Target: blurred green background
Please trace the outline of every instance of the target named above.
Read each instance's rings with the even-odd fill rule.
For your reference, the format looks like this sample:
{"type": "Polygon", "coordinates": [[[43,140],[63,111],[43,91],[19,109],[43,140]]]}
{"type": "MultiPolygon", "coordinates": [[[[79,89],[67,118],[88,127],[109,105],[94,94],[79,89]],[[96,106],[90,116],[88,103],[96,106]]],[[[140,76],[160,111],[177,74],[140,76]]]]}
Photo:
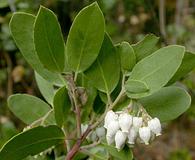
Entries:
{"type": "MultiPolygon", "coordinates": [[[[161,45],[164,46],[170,44],[179,44],[184,45],[187,49],[195,52],[195,0],[97,0],[106,18],[107,30],[115,43],[125,40],[131,43],[135,43],[143,38],[147,33],[153,33],[161,37],[161,45]]],[[[9,27],[9,22],[13,12],[20,11],[36,14],[40,5],[46,6],[55,12],[57,15],[63,31],[64,37],[66,39],[69,29],[74,18],[80,9],[94,1],[92,0],[0,0],[0,147],[11,137],[22,130],[24,126],[7,108],[7,101],[8,96],[14,93],[27,93],[41,97],[40,93],[36,85],[33,71],[23,58],[16,46],[10,34],[9,27]]],[[[140,145],[136,145],[133,151],[137,160],[195,160],[195,70],[177,83],[188,90],[192,97],[192,105],[188,111],[177,119],[172,122],[167,123],[163,125],[163,135],[157,139],[149,146],[140,145]]]]}

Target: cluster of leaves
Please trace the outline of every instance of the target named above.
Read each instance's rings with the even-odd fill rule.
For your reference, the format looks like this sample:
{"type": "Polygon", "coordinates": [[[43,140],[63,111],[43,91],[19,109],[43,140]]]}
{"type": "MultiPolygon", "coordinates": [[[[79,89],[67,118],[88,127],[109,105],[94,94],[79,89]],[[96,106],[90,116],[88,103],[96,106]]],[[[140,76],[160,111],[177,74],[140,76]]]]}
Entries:
{"type": "MultiPolygon", "coordinates": [[[[127,42],[122,42],[118,44],[114,45],[108,34],[106,33],[104,17],[97,3],[94,3],[81,10],[74,20],[65,44],[57,18],[51,10],[41,6],[36,16],[22,12],[14,13],[10,23],[10,27],[12,35],[18,47],[26,60],[32,67],[35,71],[35,75],[38,86],[43,96],[47,102],[33,96],[24,94],[16,94],[9,97],[8,101],[8,105],[11,111],[20,119],[28,125],[30,129],[15,136],[3,146],[0,152],[0,159],[19,160],[28,156],[32,156],[44,151],[52,146],[65,143],[64,142],[70,136],[66,134],[73,132],[75,128],[80,129],[81,123],[89,123],[90,118],[95,115],[95,124],[100,123],[100,118],[109,109],[115,107],[114,109],[125,107],[131,99],[137,103],[141,103],[152,117],[158,117],[162,122],[174,119],[187,110],[190,105],[191,101],[189,94],[183,89],[176,86],[169,86],[171,85],[192,70],[195,66],[193,62],[195,58],[193,53],[185,51],[184,47],[176,45],[172,45],[165,47],[159,49],[158,44],[159,38],[153,35],[148,35],[141,41],[135,44],[131,45],[127,42]],[[73,110],[76,114],[77,120],[75,120],[73,110]],[[81,118],[80,125],[78,119],[79,117],[81,118]]],[[[128,156],[132,160],[132,154],[130,150],[127,146],[123,150],[119,152],[113,147],[103,143],[97,147],[90,149],[86,153],[97,159],[107,159],[108,155],[103,152],[100,157],[97,153],[102,148],[118,159],[123,159],[128,156]]],[[[68,149],[63,153],[68,155],[68,149]]]]}

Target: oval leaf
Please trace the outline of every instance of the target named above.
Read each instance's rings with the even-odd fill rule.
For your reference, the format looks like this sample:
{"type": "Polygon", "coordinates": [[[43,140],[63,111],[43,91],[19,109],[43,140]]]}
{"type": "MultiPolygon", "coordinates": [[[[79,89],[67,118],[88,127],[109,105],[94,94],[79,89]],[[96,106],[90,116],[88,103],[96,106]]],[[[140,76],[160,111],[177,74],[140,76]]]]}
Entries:
{"type": "Polygon", "coordinates": [[[130,79],[126,82],[125,87],[128,92],[127,93],[127,94],[131,94],[132,93],[133,94],[138,93],[136,94],[148,92],[149,90],[148,86],[143,82],[141,81],[130,79]]]}
{"type": "Polygon", "coordinates": [[[76,17],[72,25],[68,36],[66,50],[67,48],[66,54],[67,52],[68,63],[71,69],[76,72],[80,72],[85,70],[94,62],[97,57],[103,41],[104,37],[104,28],[105,24],[103,15],[97,3],[96,2],[82,9],[76,17]]]}
{"type": "Polygon", "coordinates": [[[179,68],[175,74],[168,83],[169,84],[171,84],[175,82],[183,77],[195,68],[195,54],[190,52],[185,52],[184,57],[182,61],[182,63],[179,68]]]}
{"type": "Polygon", "coordinates": [[[65,83],[63,79],[60,75],[60,74],[50,72],[50,71],[44,68],[37,55],[35,50],[33,32],[34,26],[35,16],[29,14],[23,13],[14,13],[11,19],[10,23],[10,27],[11,33],[14,39],[22,54],[26,60],[32,67],[37,72],[45,79],[49,81],[58,85],[64,85],[65,83]]]}
{"type": "Polygon", "coordinates": [[[150,96],[140,99],[140,101],[146,109],[149,114],[153,117],[158,117],[162,122],[167,121],[173,120],[174,119],[181,115],[183,113],[190,107],[191,99],[190,95],[183,89],[176,87],[172,87],[174,86],[170,87],[167,87],[163,88],[154,94],[150,96]]]}
{"type": "Polygon", "coordinates": [[[39,89],[41,93],[47,102],[51,105],[53,105],[53,98],[55,94],[55,91],[53,86],[52,83],[51,83],[47,81],[43,78],[37,73],[35,71],[35,78],[39,89]]]}
{"type": "Polygon", "coordinates": [[[68,115],[68,113],[71,107],[71,103],[69,98],[68,91],[65,86],[61,88],[56,92],[56,93],[54,97],[53,105],[54,105],[55,118],[58,125],[61,126],[65,123],[68,115]]]}
{"type": "Polygon", "coordinates": [[[45,114],[49,112],[51,108],[50,107],[49,105],[40,99],[36,97],[30,95],[24,94],[17,94],[10,96],[8,99],[8,106],[11,111],[20,119],[25,123],[27,124],[31,124],[33,122],[39,119],[45,115],[45,114]]]}
{"type": "Polygon", "coordinates": [[[136,59],[134,51],[130,44],[127,42],[123,42],[117,46],[117,52],[119,53],[121,61],[121,67],[123,71],[131,71],[135,64],[136,63],[136,59]]]}
{"type": "Polygon", "coordinates": [[[34,41],[36,50],[40,60],[45,67],[52,71],[61,72],[63,72],[65,63],[65,51],[64,42],[59,23],[58,24],[57,18],[54,13],[50,10],[45,8],[46,7],[41,6],[39,10],[38,14],[36,17],[34,29],[34,41]]]}
{"type": "Polygon", "coordinates": [[[119,58],[113,45],[111,40],[107,34],[105,34],[105,37],[101,48],[100,53],[97,59],[93,65],[85,72],[86,77],[90,80],[91,84],[99,90],[108,94],[110,94],[114,89],[117,85],[119,81],[120,75],[120,65],[119,58]]]}
{"type": "Polygon", "coordinates": [[[19,134],[15,136],[6,143],[3,147],[0,152],[0,156],[1,160],[20,160],[26,157],[31,155],[32,156],[37,154],[49,148],[62,142],[63,142],[64,138],[64,135],[61,129],[56,126],[49,126],[47,127],[37,127],[29,130],[25,132],[19,134]]]}
{"type": "Polygon", "coordinates": [[[156,46],[159,40],[159,37],[157,37],[153,34],[149,34],[145,36],[142,40],[137,43],[133,45],[132,46],[134,50],[136,56],[136,60],[139,61],[144,58],[148,56],[154,52],[154,51],[158,49],[157,46],[156,46]]]}
{"type": "Polygon", "coordinates": [[[147,93],[139,95],[139,96],[135,94],[136,95],[131,94],[130,97],[133,98],[140,98],[146,96],[147,96],[157,91],[165,85],[167,84],[167,83],[175,73],[181,64],[185,49],[181,46],[175,45],[172,45],[165,47],[158,50],[151,55],[145,58],[138,63],[137,63],[133,69],[131,74],[130,79],[141,81],[142,81],[148,86],[149,90],[147,93]]]}

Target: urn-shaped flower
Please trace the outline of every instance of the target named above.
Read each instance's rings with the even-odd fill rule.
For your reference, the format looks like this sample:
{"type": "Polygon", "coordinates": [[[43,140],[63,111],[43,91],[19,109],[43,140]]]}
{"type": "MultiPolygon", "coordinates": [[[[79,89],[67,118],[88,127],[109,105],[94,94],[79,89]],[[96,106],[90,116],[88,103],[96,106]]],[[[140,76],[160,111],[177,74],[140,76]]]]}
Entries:
{"type": "Polygon", "coordinates": [[[126,140],[126,136],[127,137],[125,133],[124,133],[120,130],[118,130],[115,136],[115,141],[116,147],[119,151],[124,145],[126,140]]]}
{"type": "Polygon", "coordinates": [[[142,139],[147,146],[149,144],[149,142],[151,135],[151,131],[149,127],[141,127],[143,128],[139,128],[139,135],[141,139],[141,141],[142,139]]]}
{"type": "Polygon", "coordinates": [[[133,124],[134,128],[138,130],[142,125],[143,121],[142,117],[133,117],[133,124]]]}
{"type": "Polygon", "coordinates": [[[105,115],[104,127],[107,129],[108,126],[111,121],[118,120],[118,115],[111,110],[107,112],[106,117],[105,115]]]}
{"type": "Polygon", "coordinates": [[[153,133],[157,135],[156,136],[162,135],[161,134],[161,124],[159,119],[157,118],[155,118],[149,121],[148,122],[148,126],[153,133]]]}
{"type": "Polygon", "coordinates": [[[122,113],[121,115],[120,113],[119,120],[119,125],[122,131],[122,132],[127,133],[128,133],[130,128],[132,124],[132,116],[126,113],[122,113]]]}
{"type": "Polygon", "coordinates": [[[128,143],[131,144],[135,144],[135,140],[137,136],[138,133],[134,127],[131,127],[128,134],[128,143]]]}
{"type": "Polygon", "coordinates": [[[110,122],[107,128],[107,134],[108,136],[113,137],[119,129],[120,127],[119,126],[119,122],[116,120],[114,120],[110,122]]]}

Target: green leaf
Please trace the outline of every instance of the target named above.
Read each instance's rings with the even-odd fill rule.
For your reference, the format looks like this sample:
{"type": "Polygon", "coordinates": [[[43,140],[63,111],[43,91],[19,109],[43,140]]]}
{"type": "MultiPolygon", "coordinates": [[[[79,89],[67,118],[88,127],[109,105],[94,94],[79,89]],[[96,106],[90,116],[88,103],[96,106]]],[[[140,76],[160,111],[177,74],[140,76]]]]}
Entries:
{"type": "Polygon", "coordinates": [[[127,71],[131,71],[134,66],[136,63],[136,57],[133,49],[129,43],[127,42],[123,42],[116,46],[117,48],[117,52],[119,53],[121,62],[121,66],[122,70],[127,71]]]}
{"type": "Polygon", "coordinates": [[[159,40],[159,37],[157,37],[153,34],[149,34],[145,36],[144,39],[143,39],[137,43],[133,45],[132,46],[134,50],[136,56],[136,60],[139,61],[144,58],[148,56],[153,53],[156,49],[156,46],[159,40]]]}
{"type": "Polygon", "coordinates": [[[68,63],[71,69],[76,72],[81,72],[85,70],[94,62],[97,57],[103,41],[104,37],[105,24],[103,15],[97,3],[95,2],[81,10],[77,16],[76,17],[72,25],[68,36],[66,50],[68,61],[68,63]]]}
{"type": "Polygon", "coordinates": [[[51,108],[50,107],[49,105],[40,99],[36,97],[30,95],[24,94],[17,94],[10,96],[8,99],[8,106],[11,111],[21,120],[27,124],[30,124],[35,121],[39,119],[45,115],[45,114],[49,112],[51,108]]]}
{"type": "Polygon", "coordinates": [[[114,146],[105,144],[103,142],[103,145],[114,158],[117,158],[117,160],[131,160],[133,159],[133,155],[132,152],[128,146],[126,144],[125,147],[120,151],[118,151],[114,146]]]}
{"type": "Polygon", "coordinates": [[[35,78],[39,89],[41,93],[47,102],[51,105],[53,105],[53,98],[55,94],[55,90],[54,89],[53,84],[47,81],[43,78],[36,72],[35,73],[35,78]]]}
{"type": "Polygon", "coordinates": [[[175,82],[180,79],[186,75],[195,68],[195,54],[187,51],[186,53],[185,51],[184,57],[182,61],[182,63],[179,68],[175,74],[168,83],[169,84],[171,84],[175,82]]]}
{"type": "Polygon", "coordinates": [[[140,101],[149,114],[153,117],[157,117],[163,122],[172,120],[176,118],[186,111],[190,106],[191,102],[191,98],[190,96],[185,90],[178,87],[170,86],[172,87],[167,87],[163,88],[154,94],[150,96],[140,99],[140,101]]]}
{"type": "Polygon", "coordinates": [[[42,6],[41,6],[35,20],[34,31],[34,41],[36,50],[40,60],[45,67],[52,71],[58,72],[62,72],[64,71],[65,59],[65,47],[63,37],[61,31],[61,29],[56,16],[55,15],[52,11],[42,6]]]}
{"type": "Polygon", "coordinates": [[[22,54],[26,60],[32,67],[40,75],[45,79],[49,81],[58,85],[63,85],[66,83],[65,82],[60,74],[53,73],[44,68],[37,55],[35,50],[33,34],[33,27],[35,19],[35,16],[34,16],[30,14],[22,13],[23,12],[19,13],[14,13],[11,19],[10,23],[10,27],[11,33],[14,39],[22,54]]]}
{"type": "Polygon", "coordinates": [[[104,110],[105,112],[106,105],[105,104],[101,99],[99,95],[100,94],[98,94],[95,99],[93,106],[93,109],[96,114],[103,114],[104,110]]]}
{"type": "Polygon", "coordinates": [[[71,107],[71,103],[69,98],[68,91],[65,86],[59,89],[58,90],[55,95],[54,98],[53,104],[54,106],[55,118],[58,125],[61,126],[65,123],[68,115],[68,113],[71,107]]]}
{"type": "Polygon", "coordinates": [[[136,93],[140,94],[138,93],[144,93],[149,91],[149,89],[147,85],[143,82],[138,80],[128,79],[126,83],[125,82],[125,87],[128,92],[127,91],[127,95],[129,93],[137,94],[136,93]]]}
{"type": "Polygon", "coordinates": [[[100,52],[100,53],[97,59],[93,65],[85,72],[86,77],[90,80],[91,84],[99,90],[108,94],[109,94],[114,90],[117,85],[119,81],[120,75],[120,65],[119,58],[114,47],[110,38],[106,33],[105,36],[100,52]]]}
{"type": "Polygon", "coordinates": [[[1,160],[20,160],[28,156],[32,155],[32,156],[37,154],[51,147],[60,143],[63,143],[64,137],[64,135],[61,129],[56,126],[50,126],[46,127],[37,127],[29,130],[25,132],[19,134],[15,136],[6,143],[1,150],[0,153],[1,160]]]}
{"type": "Polygon", "coordinates": [[[185,49],[184,47],[176,45],[171,45],[166,47],[165,47],[158,50],[151,55],[145,58],[138,63],[137,63],[133,69],[129,79],[136,80],[144,82],[149,89],[149,91],[145,93],[141,94],[134,94],[130,92],[127,90],[129,98],[139,98],[150,95],[151,94],[157,91],[165,85],[167,84],[167,83],[175,73],[181,64],[185,49]]]}
{"type": "Polygon", "coordinates": [[[104,149],[103,149],[102,145],[97,145],[97,146],[89,148],[86,153],[87,154],[91,157],[90,158],[89,160],[105,160],[109,159],[109,157],[108,152],[104,149]]]}

